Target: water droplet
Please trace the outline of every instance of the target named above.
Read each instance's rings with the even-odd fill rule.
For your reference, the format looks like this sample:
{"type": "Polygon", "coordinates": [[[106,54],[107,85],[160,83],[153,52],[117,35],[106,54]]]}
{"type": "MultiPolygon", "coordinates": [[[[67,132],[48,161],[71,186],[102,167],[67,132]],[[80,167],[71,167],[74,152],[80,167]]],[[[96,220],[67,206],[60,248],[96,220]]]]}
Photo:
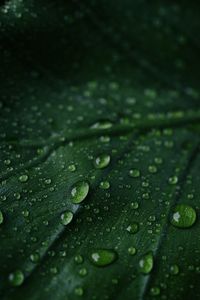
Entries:
{"type": "Polygon", "coordinates": [[[106,143],[110,142],[110,137],[108,136],[101,136],[100,139],[101,142],[106,143]]]}
{"type": "Polygon", "coordinates": [[[52,180],[51,182],[51,179],[45,179],[45,184],[49,184],[47,185],[51,184],[52,180]]]}
{"type": "Polygon", "coordinates": [[[184,204],[179,204],[174,208],[173,213],[171,220],[171,224],[175,226],[176,227],[182,228],[186,228],[190,227],[195,223],[196,219],[196,212],[191,206],[184,204]]]}
{"type": "Polygon", "coordinates": [[[22,210],[22,215],[27,218],[29,216],[30,212],[28,210],[24,210],[23,212],[22,210]]]}
{"type": "Polygon", "coordinates": [[[177,176],[173,176],[168,179],[169,184],[174,185],[178,183],[178,177],[177,176]]]}
{"type": "Polygon", "coordinates": [[[159,157],[155,157],[155,159],[154,160],[156,164],[162,164],[163,163],[163,159],[159,157]]]}
{"type": "Polygon", "coordinates": [[[30,259],[33,263],[37,263],[40,259],[40,255],[37,253],[32,254],[30,255],[30,259]]]}
{"type": "Polygon", "coordinates": [[[81,202],[85,199],[88,194],[89,190],[89,186],[88,182],[84,181],[80,181],[76,183],[72,188],[71,192],[72,202],[76,204],[80,203],[81,202]]]}
{"type": "Polygon", "coordinates": [[[132,169],[129,171],[129,175],[134,178],[140,177],[140,171],[137,169],[132,169]]]}
{"type": "Polygon", "coordinates": [[[102,249],[98,249],[90,255],[91,262],[95,265],[101,267],[109,265],[114,262],[117,258],[117,254],[114,250],[102,249]]]}
{"type": "Polygon", "coordinates": [[[136,210],[136,208],[137,210],[139,206],[138,202],[132,202],[131,204],[131,208],[136,210]]]}
{"type": "Polygon", "coordinates": [[[98,186],[102,189],[106,189],[105,190],[110,188],[110,183],[107,181],[103,181],[99,183],[101,184],[98,186]]]}
{"type": "Polygon", "coordinates": [[[94,129],[108,129],[112,127],[114,125],[109,121],[105,120],[103,121],[104,120],[97,122],[92,125],[91,128],[94,129]]]}
{"type": "Polygon", "coordinates": [[[0,209],[0,224],[2,224],[4,220],[4,217],[2,211],[0,209]]]}
{"type": "Polygon", "coordinates": [[[73,213],[69,211],[67,211],[61,214],[61,222],[63,225],[67,225],[72,221],[73,217],[73,213]]]}
{"type": "Polygon", "coordinates": [[[83,257],[81,255],[77,255],[74,257],[74,261],[78,264],[84,263],[83,262],[83,257]]]}
{"type": "Polygon", "coordinates": [[[22,271],[21,270],[17,270],[12,273],[10,273],[8,278],[11,285],[14,286],[18,286],[22,285],[22,284],[24,281],[24,275],[22,271]]]}
{"type": "Polygon", "coordinates": [[[137,251],[135,247],[129,247],[128,249],[128,253],[131,255],[135,255],[137,251]]]}
{"type": "Polygon", "coordinates": [[[174,264],[176,265],[172,265],[170,268],[170,273],[173,275],[177,275],[179,273],[179,269],[178,265],[174,264]]]}
{"type": "Polygon", "coordinates": [[[139,269],[141,273],[146,274],[150,273],[153,267],[153,257],[152,253],[148,253],[142,257],[139,262],[139,269]]]}
{"type": "Polygon", "coordinates": [[[94,160],[94,164],[95,168],[100,169],[104,168],[108,166],[110,162],[110,155],[104,154],[103,154],[99,156],[94,160]]]}
{"type": "Polygon", "coordinates": [[[79,271],[79,275],[83,277],[87,275],[87,269],[85,268],[81,268],[79,271]]]}
{"type": "Polygon", "coordinates": [[[151,165],[148,167],[148,171],[153,174],[157,173],[157,167],[155,165],[151,165]]]}
{"type": "Polygon", "coordinates": [[[150,290],[150,295],[155,296],[161,295],[160,294],[160,288],[156,286],[154,288],[153,286],[150,290]]]}
{"type": "Polygon", "coordinates": [[[129,233],[134,234],[138,232],[139,227],[138,223],[133,223],[129,225],[126,229],[129,233]]]}
{"type": "Polygon", "coordinates": [[[4,160],[4,164],[7,165],[8,165],[12,162],[8,159],[6,160],[4,160]]]}
{"type": "Polygon", "coordinates": [[[24,174],[24,175],[19,176],[19,181],[23,183],[28,181],[28,177],[29,179],[28,175],[24,174]]]}
{"type": "Polygon", "coordinates": [[[68,170],[71,172],[75,172],[76,170],[76,166],[73,164],[72,164],[68,166],[68,170]]]}
{"type": "Polygon", "coordinates": [[[82,287],[76,287],[74,291],[75,295],[80,296],[81,296],[85,293],[84,292],[82,287]]]}

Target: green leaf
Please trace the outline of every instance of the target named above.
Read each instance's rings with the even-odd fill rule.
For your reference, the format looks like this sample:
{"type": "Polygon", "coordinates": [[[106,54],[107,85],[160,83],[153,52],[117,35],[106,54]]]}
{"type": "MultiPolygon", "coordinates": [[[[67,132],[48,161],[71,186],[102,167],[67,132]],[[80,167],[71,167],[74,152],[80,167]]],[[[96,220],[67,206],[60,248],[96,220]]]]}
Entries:
{"type": "Polygon", "coordinates": [[[200,129],[199,81],[200,73],[199,50],[199,14],[194,1],[177,3],[163,1],[104,1],[63,1],[10,0],[0,2],[0,52],[1,69],[0,136],[1,140],[0,153],[1,178],[0,195],[0,298],[4,300],[26,299],[30,300],[103,299],[128,300],[165,299],[169,300],[200,299],[199,276],[200,271],[199,172],[200,158],[199,153],[200,129]]]}

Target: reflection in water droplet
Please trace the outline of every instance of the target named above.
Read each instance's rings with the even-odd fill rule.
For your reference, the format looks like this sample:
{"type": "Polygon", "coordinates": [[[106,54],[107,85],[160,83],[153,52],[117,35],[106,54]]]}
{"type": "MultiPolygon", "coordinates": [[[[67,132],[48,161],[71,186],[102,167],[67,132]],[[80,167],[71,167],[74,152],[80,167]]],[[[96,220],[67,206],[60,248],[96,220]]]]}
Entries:
{"type": "Polygon", "coordinates": [[[84,181],[81,181],[77,182],[77,183],[73,185],[71,192],[72,202],[76,204],[80,203],[81,202],[85,199],[88,194],[89,190],[89,186],[88,182],[84,181]]]}
{"type": "Polygon", "coordinates": [[[171,224],[175,226],[176,227],[182,228],[186,228],[190,227],[195,223],[196,219],[196,212],[191,206],[184,204],[179,204],[174,208],[173,213],[171,219],[171,224]]]}
{"type": "Polygon", "coordinates": [[[93,264],[97,266],[101,267],[109,265],[114,262],[117,258],[117,253],[113,250],[103,249],[99,249],[95,251],[90,255],[90,259],[93,264]]]}

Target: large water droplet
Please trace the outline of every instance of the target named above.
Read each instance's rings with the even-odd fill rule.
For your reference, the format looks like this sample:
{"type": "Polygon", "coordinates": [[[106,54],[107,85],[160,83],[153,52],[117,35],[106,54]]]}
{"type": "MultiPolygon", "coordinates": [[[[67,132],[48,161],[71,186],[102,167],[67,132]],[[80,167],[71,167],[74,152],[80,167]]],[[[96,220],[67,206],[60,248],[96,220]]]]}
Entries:
{"type": "Polygon", "coordinates": [[[67,211],[61,214],[61,222],[63,225],[67,225],[72,221],[73,217],[73,213],[69,211],[67,211]]]}
{"type": "Polygon", "coordinates": [[[186,228],[190,227],[195,223],[196,219],[196,212],[191,206],[184,204],[180,204],[176,206],[175,205],[171,219],[171,224],[177,227],[182,228],[186,228]]]}
{"type": "Polygon", "coordinates": [[[101,267],[109,265],[114,262],[117,258],[117,254],[114,250],[102,249],[98,249],[90,255],[91,262],[95,265],[101,267]]]}
{"type": "Polygon", "coordinates": [[[100,169],[104,168],[108,166],[110,162],[110,155],[105,154],[101,154],[103,155],[99,155],[94,161],[94,164],[95,168],[100,169]]]}
{"type": "Polygon", "coordinates": [[[24,275],[22,271],[21,270],[17,270],[12,273],[10,273],[8,278],[11,285],[14,286],[20,286],[24,281],[24,275]]]}
{"type": "Polygon", "coordinates": [[[146,274],[150,273],[153,267],[153,257],[152,253],[148,253],[142,257],[139,262],[139,271],[144,274],[146,274]]]}
{"type": "Polygon", "coordinates": [[[88,194],[89,190],[89,186],[88,182],[84,181],[81,181],[77,182],[77,183],[73,185],[71,192],[71,196],[72,200],[73,203],[77,204],[81,202],[85,199],[88,194]]]}

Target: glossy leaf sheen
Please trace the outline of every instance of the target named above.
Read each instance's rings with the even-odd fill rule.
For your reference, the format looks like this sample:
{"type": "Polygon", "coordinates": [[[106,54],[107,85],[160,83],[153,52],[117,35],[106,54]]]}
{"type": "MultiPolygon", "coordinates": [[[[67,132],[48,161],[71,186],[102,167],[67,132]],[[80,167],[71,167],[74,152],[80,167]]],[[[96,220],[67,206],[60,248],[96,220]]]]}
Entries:
{"type": "Polygon", "coordinates": [[[119,1],[61,1],[21,1],[17,0],[0,2],[0,83],[1,87],[0,118],[0,180],[0,299],[5,300],[67,300],[86,299],[145,300],[158,299],[177,300],[200,299],[199,274],[200,270],[199,173],[200,158],[199,153],[200,114],[199,85],[200,72],[199,51],[199,13],[194,1],[183,1],[179,2],[131,0],[119,1]],[[102,268],[92,263],[90,255],[98,251],[101,255],[102,268]],[[177,227],[171,220],[178,207],[182,215],[175,215],[182,223],[177,227]],[[132,224],[138,224],[135,231],[132,224]]]}

